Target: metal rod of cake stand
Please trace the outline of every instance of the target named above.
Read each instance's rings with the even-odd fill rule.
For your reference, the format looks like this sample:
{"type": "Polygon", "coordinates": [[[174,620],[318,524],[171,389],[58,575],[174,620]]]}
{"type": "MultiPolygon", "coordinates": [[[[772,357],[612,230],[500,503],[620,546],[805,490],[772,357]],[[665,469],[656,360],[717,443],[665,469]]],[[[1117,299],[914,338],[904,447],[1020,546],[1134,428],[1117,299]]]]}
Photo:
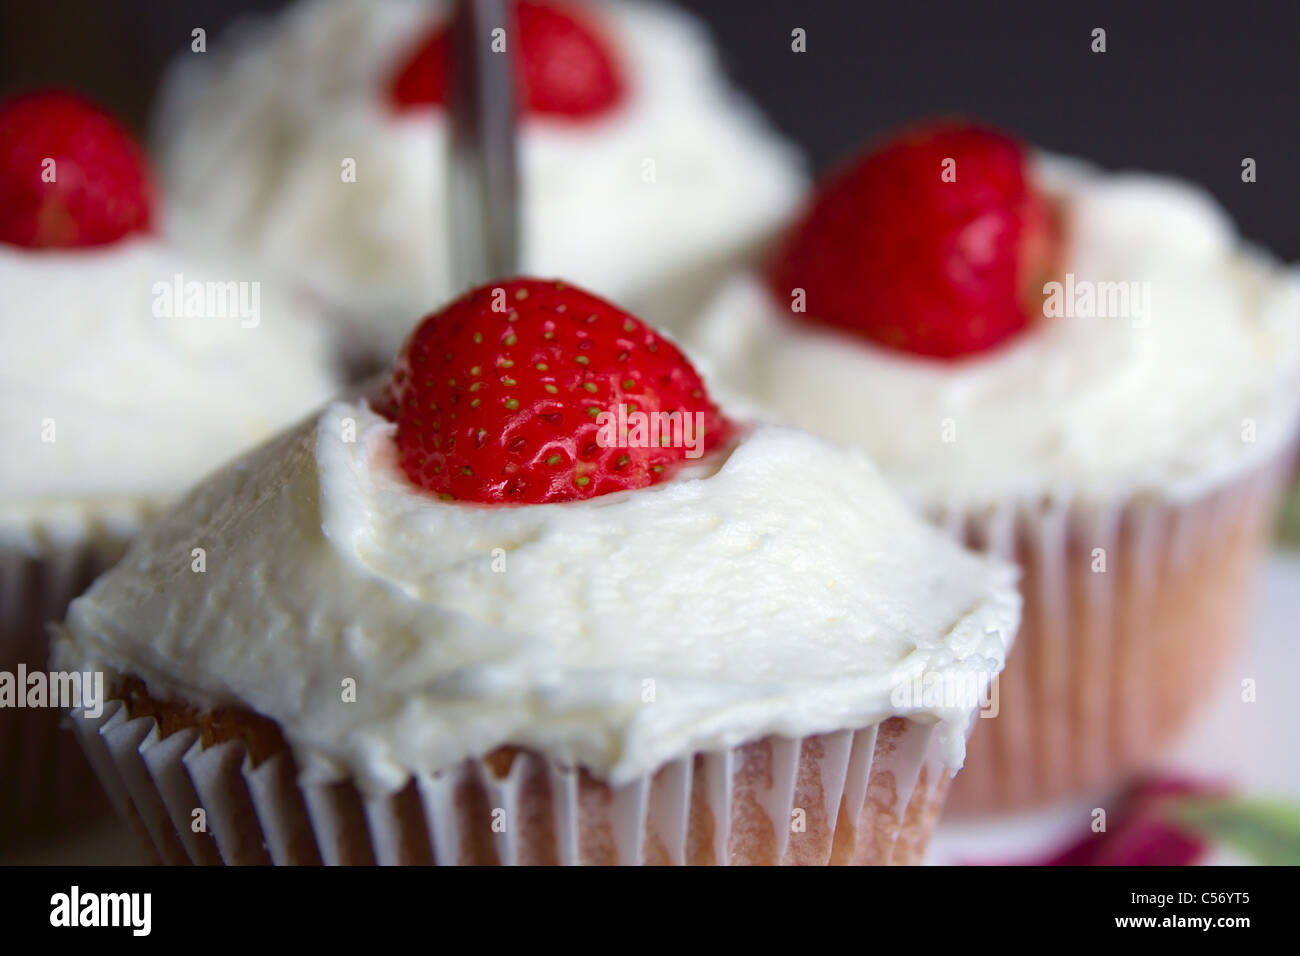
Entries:
{"type": "Polygon", "coordinates": [[[517,41],[511,0],[456,0],[451,30],[450,165],[448,181],[450,222],[438,225],[449,229],[451,264],[455,284],[460,290],[518,273],[519,229],[515,88],[513,80],[513,45],[517,41]]]}

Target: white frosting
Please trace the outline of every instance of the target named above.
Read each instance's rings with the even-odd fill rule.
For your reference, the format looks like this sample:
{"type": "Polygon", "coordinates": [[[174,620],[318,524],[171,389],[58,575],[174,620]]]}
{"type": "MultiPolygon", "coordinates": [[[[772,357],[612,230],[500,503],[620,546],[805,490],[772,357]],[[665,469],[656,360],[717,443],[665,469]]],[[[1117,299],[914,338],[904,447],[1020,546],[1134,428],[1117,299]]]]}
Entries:
{"type": "Polygon", "coordinates": [[[1242,244],[1222,211],[1201,191],[1166,178],[1136,174],[1103,175],[1079,164],[1047,159],[1042,174],[1067,205],[1069,242],[1064,272],[1074,273],[1076,292],[1083,282],[1149,282],[1150,314],[1050,317],[999,350],[951,364],[912,357],[798,321],[754,278],[738,278],[714,301],[693,334],[700,367],[719,395],[738,390],[759,403],[768,417],[800,424],[841,442],[863,448],[906,496],[932,511],[1049,496],[1115,500],[1137,493],[1186,496],[1279,450],[1295,433],[1300,396],[1300,283],[1296,274],[1242,244]]]}
{"type": "Polygon", "coordinates": [[[0,459],[0,536],[7,546],[38,549],[38,537],[76,533],[89,517],[135,516],[175,497],[211,469],[307,413],[337,388],[327,342],[300,308],[245,266],[191,259],[155,238],[140,238],[93,250],[30,251],[0,244],[0,287],[5,291],[0,324],[0,429],[7,447],[0,459]],[[174,285],[178,274],[184,282],[258,282],[258,297],[246,286],[245,310],[231,309],[229,317],[190,315],[182,305],[169,309],[156,284],[174,285]]]}
{"type": "MultiPolygon", "coordinates": [[[[417,319],[450,297],[445,113],[432,107],[399,114],[388,105],[387,86],[404,59],[446,7],[400,0],[306,0],[277,20],[216,42],[206,55],[183,54],[159,109],[159,160],[172,194],[175,225],[184,236],[250,246],[352,314],[362,331],[378,337],[385,354],[395,351],[417,319]],[[356,160],[356,182],[342,182],[341,163],[356,160]]],[[[671,326],[687,290],[707,285],[772,229],[795,207],[805,184],[801,161],[722,80],[707,35],[694,20],[668,7],[617,2],[597,10],[626,70],[629,99],[610,116],[575,124],[530,115],[521,135],[522,272],[576,281],[661,325],[671,326]]]]}
{"type": "Polygon", "coordinates": [[[799,735],[863,726],[897,713],[941,722],[956,767],[973,708],[932,701],[891,702],[891,692],[908,679],[963,675],[979,682],[1001,669],[1021,606],[1010,566],[965,551],[909,514],[863,457],[799,431],[765,426],[666,484],[580,502],[496,508],[442,502],[410,485],[396,464],[392,425],[362,405],[337,401],[312,421],[223,470],[137,539],[122,563],[73,604],[56,653],[63,666],[102,668],[143,678],[153,696],[248,707],[279,722],[308,780],[330,780],[349,773],[369,792],[391,792],[413,771],[434,771],[508,743],[535,748],[620,784],[692,751],[724,747],[770,734],[799,735]],[[190,569],[194,547],[206,550],[206,572],[190,569]],[[356,701],[343,702],[341,689],[355,679],[356,701]]]}

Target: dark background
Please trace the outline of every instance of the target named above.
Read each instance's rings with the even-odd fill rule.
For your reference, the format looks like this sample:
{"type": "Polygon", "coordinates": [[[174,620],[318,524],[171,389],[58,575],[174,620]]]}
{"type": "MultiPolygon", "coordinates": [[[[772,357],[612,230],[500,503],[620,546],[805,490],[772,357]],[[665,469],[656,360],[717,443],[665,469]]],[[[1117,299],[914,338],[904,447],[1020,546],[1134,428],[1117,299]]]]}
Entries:
{"type": "MultiPolygon", "coordinates": [[[[824,168],[878,131],[926,114],[957,111],[1012,128],[1046,148],[1089,157],[1105,165],[1179,173],[1208,187],[1233,212],[1244,233],[1294,261],[1300,254],[1300,2],[1123,2],[1072,4],[983,0],[887,3],[864,0],[681,0],[710,23],[732,77],[760,103],[780,128],[803,145],[818,168],[824,168]],[[1258,183],[1241,183],[1241,160],[1249,155],[1258,163],[1258,183]],[[790,32],[797,26],[807,30],[808,52],[790,52],[790,32]],[[1107,29],[1107,53],[1094,55],[1090,49],[1092,28],[1107,29]]],[[[124,115],[137,130],[143,130],[159,74],[171,53],[188,46],[190,29],[203,25],[213,50],[222,24],[243,11],[278,9],[281,0],[0,0],[0,93],[44,84],[71,84],[124,115]]]]}

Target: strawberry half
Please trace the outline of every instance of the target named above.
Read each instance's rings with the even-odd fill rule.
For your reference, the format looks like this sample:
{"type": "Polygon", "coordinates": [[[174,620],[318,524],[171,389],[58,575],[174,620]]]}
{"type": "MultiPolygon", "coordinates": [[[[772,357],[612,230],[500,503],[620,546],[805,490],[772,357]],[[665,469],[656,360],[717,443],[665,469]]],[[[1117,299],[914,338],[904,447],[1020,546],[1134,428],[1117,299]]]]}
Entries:
{"type": "Polygon", "coordinates": [[[1009,135],[970,123],[954,121],[926,124],[902,132],[819,186],[810,205],[777,250],[768,270],[769,285],[782,302],[789,303],[797,288],[805,291],[806,317],[861,336],[879,345],[919,355],[953,359],[994,348],[1028,327],[1042,311],[1042,286],[1056,267],[1059,242],[1055,211],[1029,177],[1026,150],[1009,135]]]}
{"type": "Polygon", "coordinates": [[[0,104],[0,242],[30,248],[48,247],[65,248],[103,245],[150,228],[152,217],[152,187],[145,158],[127,132],[108,114],[74,94],[58,91],[43,91],[17,96],[0,104]]]}
{"type": "Polygon", "coordinates": [[[396,439],[402,468],[417,486],[451,500],[489,504],[531,504],[582,499],[652,485],[669,478],[685,461],[718,447],[731,428],[710,399],[698,374],[679,350],[638,319],[599,298],[562,282],[521,278],[480,287],[423,320],[403,347],[380,408],[397,423],[396,439]],[[638,413],[659,423],[658,441],[649,441],[650,430],[637,431],[638,413]],[[632,428],[620,433],[619,422],[631,422],[632,428]]]}
{"type": "MultiPolygon", "coordinates": [[[[617,106],[623,97],[625,86],[616,56],[597,28],[581,13],[567,6],[525,2],[515,4],[518,43],[511,34],[506,35],[508,55],[514,55],[521,106],[528,112],[576,119],[595,117],[617,106]]],[[[398,111],[447,102],[451,51],[448,26],[440,25],[416,48],[397,73],[390,86],[389,97],[398,111]]]]}

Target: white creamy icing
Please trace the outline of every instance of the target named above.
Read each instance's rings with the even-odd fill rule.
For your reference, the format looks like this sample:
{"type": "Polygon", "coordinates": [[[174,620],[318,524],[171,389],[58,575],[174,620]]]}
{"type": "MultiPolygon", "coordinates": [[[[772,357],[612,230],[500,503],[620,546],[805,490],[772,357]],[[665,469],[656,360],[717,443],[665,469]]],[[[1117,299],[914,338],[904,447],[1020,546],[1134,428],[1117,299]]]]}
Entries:
{"type": "Polygon", "coordinates": [[[1242,246],[1225,214],[1203,192],[1170,179],[1142,174],[1101,174],[1082,164],[1048,159],[1041,165],[1046,182],[1065,202],[1070,229],[1065,268],[1079,282],[1148,282],[1150,314],[1050,317],[996,351],[951,364],[910,356],[796,320],[754,277],[738,277],[714,302],[691,335],[702,370],[721,396],[737,390],[762,406],[765,416],[798,424],[866,451],[906,496],[932,511],[1049,496],[1113,500],[1137,493],[1186,496],[1279,450],[1295,433],[1300,396],[1300,279],[1257,250],[1242,246]]]}
{"type": "Polygon", "coordinates": [[[671,758],[774,734],[799,735],[863,726],[897,713],[942,722],[952,766],[959,766],[972,708],[931,701],[891,703],[891,691],[908,678],[964,675],[979,681],[1000,670],[1018,622],[1020,603],[1010,566],[965,551],[909,514],[863,457],[800,431],[761,425],[736,446],[662,485],[579,502],[498,508],[442,502],[410,485],[394,461],[393,426],[363,405],[337,401],[312,421],[219,472],[137,539],[123,562],[72,605],[56,654],[63,665],[141,676],[154,696],[248,707],[279,722],[307,780],[330,780],[349,773],[370,793],[391,792],[413,771],[434,771],[506,744],[537,748],[558,761],[580,764],[616,784],[649,772],[671,758]],[[190,570],[194,547],[207,551],[206,572],[190,570]],[[348,678],[356,681],[356,702],[343,702],[341,689],[348,678]]]}
{"type": "Polygon", "coordinates": [[[74,534],[91,516],[135,516],[177,496],[209,470],[307,413],[338,388],[327,342],[307,314],[247,266],[187,257],[156,238],[138,238],[99,249],[36,251],[0,245],[0,288],[5,290],[0,319],[0,431],[6,438],[6,453],[0,457],[0,535],[7,545],[37,550],[37,536],[74,534]],[[174,287],[178,274],[183,282],[245,282],[245,309],[230,308],[226,317],[185,312],[185,301],[169,307],[158,283],[174,287]]]}
{"type": "MultiPolygon", "coordinates": [[[[212,242],[237,242],[287,269],[350,314],[355,331],[376,338],[385,357],[395,351],[416,319],[450,297],[446,122],[440,108],[395,113],[386,99],[390,78],[446,6],[397,0],[308,0],[269,24],[250,24],[243,34],[219,40],[204,56],[183,54],[160,107],[157,139],[160,163],[172,194],[175,225],[182,235],[212,242]],[[341,163],[356,160],[356,182],[342,182],[341,163]]],[[[705,31],[686,15],[664,6],[617,2],[596,9],[625,69],[629,98],[611,115],[578,124],[530,115],[521,134],[522,272],[563,277],[621,303],[659,325],[672,325],[680,303],[743,255],[794,208],[805,184],[801,161],[724,82],[705,31]]]]}

